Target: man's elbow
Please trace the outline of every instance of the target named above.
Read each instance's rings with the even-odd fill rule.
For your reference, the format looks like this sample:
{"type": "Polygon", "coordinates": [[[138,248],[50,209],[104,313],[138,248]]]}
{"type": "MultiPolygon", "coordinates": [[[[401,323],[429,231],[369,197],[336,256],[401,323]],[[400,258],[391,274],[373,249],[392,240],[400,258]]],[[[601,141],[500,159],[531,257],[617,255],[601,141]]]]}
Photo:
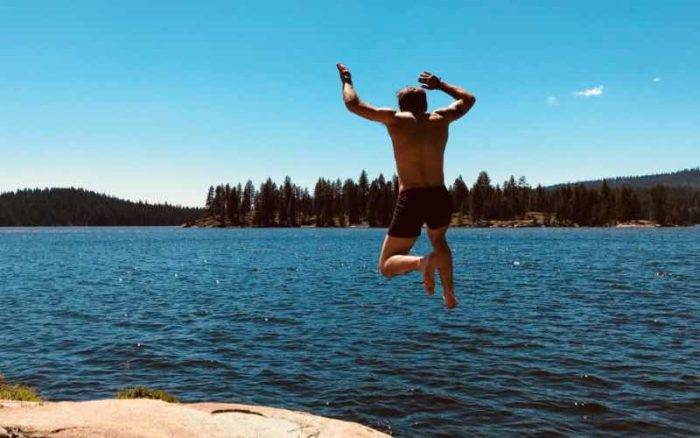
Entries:
{"type": "Polygon", "coordinates": [[[476,100],[475,96],[471,95],[465,96],[461,99],[464,103],[464,113],[465,113],[471,109],[474,105],[476,101],[476,100]]]}
{"type": "Polygon", "coordinates": [[[347,109],[347,110],[354,114],[358,115],[362,115],[363,109],[362,105],[360,101],[356,99],[348,101],[344,102],[347,109]]]}
{"type": "Polygon", "coordinates": [[[356,98],[346,98],[344,99],[344,103],[347,109],[352,112],[356,112],[358,107],[360,106],[360,104],[359,99],[355,97],[356,98]]]}

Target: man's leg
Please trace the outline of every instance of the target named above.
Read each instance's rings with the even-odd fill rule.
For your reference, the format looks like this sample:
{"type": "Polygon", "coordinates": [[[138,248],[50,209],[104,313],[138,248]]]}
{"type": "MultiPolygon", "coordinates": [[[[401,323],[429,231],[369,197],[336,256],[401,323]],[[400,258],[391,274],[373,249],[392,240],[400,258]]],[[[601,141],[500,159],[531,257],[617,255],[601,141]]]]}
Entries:
{"type": "Polygon", "coordinates": [[[385,238],[380,255],[379,266],[380,272],[387,277],[403,274],[415,270],[421,270],[422,266],[421,262],[423,258],[417,256],[407,255],[418,237],[403,238],[401,237],[395,237],[387,235],[385,238]]]}
{"type": "Polygon", "coordinates": [[[450,249],[446,240],[446,233],[449,226],[433,229],[428,229],[428,234],[432,245],[434,249],[435,264],[438,270],[443,288],[443,297],[448,310],[457,306],[457,301],[454,294],[453,275],[452,254],[450,249]]]}

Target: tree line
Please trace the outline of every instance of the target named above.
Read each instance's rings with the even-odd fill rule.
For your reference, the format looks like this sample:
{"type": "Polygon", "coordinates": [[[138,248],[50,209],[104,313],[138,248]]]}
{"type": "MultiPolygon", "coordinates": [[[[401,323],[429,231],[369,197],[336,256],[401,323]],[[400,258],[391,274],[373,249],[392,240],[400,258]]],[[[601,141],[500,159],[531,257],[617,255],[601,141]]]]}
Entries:
{"type": "MultiPolygon", "coordinates": [[[[561,185],[553,188],[531,187],[523,176],[516,180],[513,176],[501,184],[494,185],[486,172],[481,172],[475,182],[469,187],[460,175],[449,187],[454,207],[454,219],[458,225],[484,225],[491,221],[521,219],[529,212],[544,212],[545,222],[540,225],[608,226],[632,220],[651,220],[663,225],[700,223],[700,190],[690,187],[669,187],[658,185],[648,188],[623,185],[612,187],[604,179],[598,187],[576,184],[561,185]]],[[[398,177],[387,179],[381,174],[371,182],[363,169],[357,181],[319,178],[312,192],[295,184],[287,176],[279,186],[270,177],[257,188],[250,180],[243,185],[220,184],[209,188],[205,203],[204,220],[219,226],[256,226],[261,227],[314,225],[320,227],[342,227],[350,225],[367,225],[371,227],[385,227],[389,225],[399,190],[398,177]]]]}
{"type": "MultiPolygon", "coordinates": [[[[667,172],[648,175],[615,177],[606,179],[606,183],[613,188],[625,185],[636,188],[651,188],[657,185],[661,185],[669,187],[691,187],[696,189],[700,189],[700,167],[695,167],[671,172],[667,172]]],[[[588,187],[594,186],[597,187],[602,183],[602,180],[589,180],[577,182],[588,187]]],[[[559,184],[553,187],[563,186],[567,184],[559,184]]]]}
{"type": "Polygon", "coordinates": [[[204,211],[200,208],[190,208],[170,205],[128,201],[82,189],[72,188],[53,188],[49,189],[24,189],[0,194],[0,226],[131,226],[178,225],[201,216],[204,211]]]}

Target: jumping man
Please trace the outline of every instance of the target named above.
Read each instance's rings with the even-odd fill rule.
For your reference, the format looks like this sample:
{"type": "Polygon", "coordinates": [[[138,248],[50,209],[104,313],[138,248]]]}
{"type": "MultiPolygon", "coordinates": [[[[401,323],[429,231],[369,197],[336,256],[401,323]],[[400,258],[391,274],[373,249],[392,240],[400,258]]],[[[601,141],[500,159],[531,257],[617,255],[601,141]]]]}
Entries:
{"type": "Polygon", "coordinates": [[[450,195],[444,184],[443,163],[449,124],[465,115],[475,103],[475,97],[464,89],[448,84],[433,74],[426,72],[421,73],[418,79],[422,87],[405,87],[397,93],[399,111],[392,108],[377,108],[360,100],[353,86],[349,69],[338,63],[344,101],[348,110],[366,119],[382,123],[386,126],[392,141],[399,182],[399,194],[392,220],[381,250],[379,268],[382,274],[389,277],[414,271],[422,271],[425,291],[432,296],[435,288],[434,273],[437,268],[443,288],[443,297],[447,308],[454,308],[457,304],[454,292],[453,280],[452,255],[446,240],[446,234],[451,220],[452,204],[450,195]],[[425,89],[444,91],[456,100],[447,107],[428,113],[425,89]],[[408,255],[426,222],[428,228],[428,234],[434,251],[423,257],[408,255]]]}

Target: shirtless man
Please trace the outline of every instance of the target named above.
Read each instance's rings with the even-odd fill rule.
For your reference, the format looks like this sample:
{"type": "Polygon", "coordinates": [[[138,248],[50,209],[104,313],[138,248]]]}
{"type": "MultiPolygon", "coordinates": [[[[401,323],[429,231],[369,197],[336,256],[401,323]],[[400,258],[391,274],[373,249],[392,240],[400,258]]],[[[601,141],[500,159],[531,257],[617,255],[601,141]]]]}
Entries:
{"type": "Polygon", "coordinates": [[[399,111],[392,108],[377,108],[360,100],[354,88],[349,69],[341,64],[337,64],[342,84],[343,99],[348,110],[366,119],[382,123],[386,126],[392,141],[399,181],[399,194],[392,220],[381,250],[379,265],[380,272],[388,277],[415,271],[422,271],[425,291],[431,296],[435,291],[434,270],[438,270],[443,288],[443,297],[448,310],[458,305],[454,293],[452,255],[446,240],[446,233],[451,220],[452,204],[450,195],[444,184],[443,166],[444,152],[448,137],[448,127],[450,123],[465,115],[475,103],[475,97],[464,89],[448,84],[433,74],[426,72],[421,73],[418,79],[422,87],[405,87],[397,93],[399,111]],[[443,91],[456,99],[450,106],[428,113],[425,89],[443,91]],[[426,222],[428,228],[428,234],[434,251],[424,257],[408,255],[426,222]]]}

